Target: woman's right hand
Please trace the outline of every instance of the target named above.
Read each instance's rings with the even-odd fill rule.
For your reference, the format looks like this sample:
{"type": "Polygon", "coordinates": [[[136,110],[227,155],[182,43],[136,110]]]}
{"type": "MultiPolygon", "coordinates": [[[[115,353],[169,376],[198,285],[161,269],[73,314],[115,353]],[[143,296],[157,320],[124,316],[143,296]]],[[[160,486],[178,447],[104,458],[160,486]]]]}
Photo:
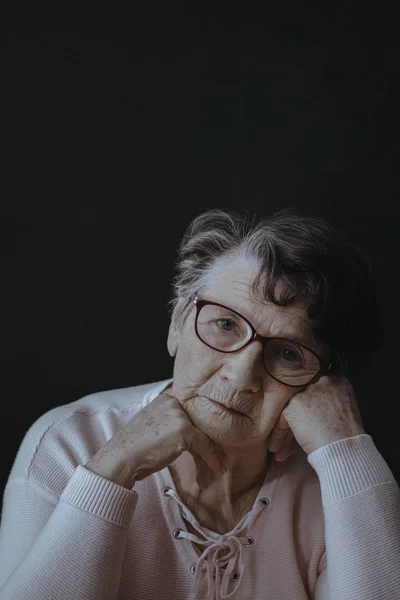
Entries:
{"type": "Polygon", "coordinates": [[[172,394],[170,390],[166,390],[144,407],[97,452],[94,456],[85,466],[98,474],[104,474],[101,466],[106,467],[107,472],[118,474],[118,482],[122,482],[128,487],[133,487],[135,481],[139,481],[163,469],[179,457],[183,452],[187,451],[193,456],[197,469],[197,482],[201,486],[205,479],[200,480],[200,473],[204,474],[208,468],[221,476],[224,468],[222,455],[211,439],[195,427],[181,404],[172,394]]]}

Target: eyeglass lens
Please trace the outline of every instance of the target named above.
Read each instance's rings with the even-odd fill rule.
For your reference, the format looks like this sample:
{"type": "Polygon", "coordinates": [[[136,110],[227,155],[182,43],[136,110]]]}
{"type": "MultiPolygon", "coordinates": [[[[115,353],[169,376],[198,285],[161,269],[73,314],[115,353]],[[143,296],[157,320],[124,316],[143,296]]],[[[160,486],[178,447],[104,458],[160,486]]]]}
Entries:
{"type": "MultiPolygon", "coordinates": [[[[320,362],[314,354],[301,346],[289,340],[278,339],[269,341],[264,347],[264,361],[265,367],[270,374],[278,380],[289,385],[304,385],[311,381],[320,369],[320,362]]],[[[197,331],[201,340],[208,345],[217,350],[225,352],[232,352],[240,349],[252,338],[252,331],[248,323],[237,314],[223,307],[207,304],[199,312],[197,322],[197,331]]]]}

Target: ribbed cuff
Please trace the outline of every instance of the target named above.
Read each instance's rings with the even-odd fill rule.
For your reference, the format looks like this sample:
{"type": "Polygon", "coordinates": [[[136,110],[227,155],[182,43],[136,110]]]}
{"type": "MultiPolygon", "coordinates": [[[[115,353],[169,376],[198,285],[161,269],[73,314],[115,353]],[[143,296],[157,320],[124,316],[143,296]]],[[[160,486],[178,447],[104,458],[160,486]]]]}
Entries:
{"type": "Polygon", "coordinates": [[[82,509],[97,515],[108,521],[125,528],[129,525],[138,500],[138,495],[134,490],[129,490],[94,473],[87,469],[82,465],[78,465],[60,497],[60,499],[82,509]]]}
{"type": "Polygon", "coordinates": [[[357,494],[358,493],[385,483],[397,483],[388,465],[376,447],[371,436],[367,434],[363,434],[331,443],[309,454],[307,460],[316,471],[320,482],[323,506],[327,505],[357,494]]]}

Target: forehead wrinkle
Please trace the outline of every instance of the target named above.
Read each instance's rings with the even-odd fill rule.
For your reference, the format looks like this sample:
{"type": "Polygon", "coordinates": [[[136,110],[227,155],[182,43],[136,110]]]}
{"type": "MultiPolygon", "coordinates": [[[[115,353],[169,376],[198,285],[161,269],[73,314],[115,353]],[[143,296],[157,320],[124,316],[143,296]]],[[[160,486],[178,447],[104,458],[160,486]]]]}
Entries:
{"type": "Polygon", "coordinates": [[[315,341],[313,336],[312,325],[306,318],[288,311],[287,308],[277,306],[272,303],[268,307],[271,312],[266,315],[261,313],[259,317],[256,314],[253,325],[261,335],[265,336],[282,337],[290,339],[297,340],[301,343],[306,344],[315,341]]]}
{"type": "Polygon", "coordinates": [[[313,346],[317,345],[317,341],[314,336],[311,322],[306,317],[296,313],[291,312],[291,307],[280,307],[271,302],[263,301],[249,294],[249,290],[247,286],[241,282],[233,282],[232,289],[235,293],[233,298],[224,302],[220,297],[214,294],[209,299],[224,304],[243,315],[255,328],[257,332],[266,337],[281,337],[301,343],[305,345],[313,346]],[[239,301],[243,299],[245,303],[251,302],[253,305],[257,305],[255,311],[239,301]],[[265,309],[269,310],[268,314],[265,314],[265,309]]]}
{"type": "Polygon", "coordinates": [[[223,260],[218,261],[209,274],[209,278],[205,286],[204,293],[205,298],[222,304],[237,311],[250,321],[257,331],[263,336],[284,337],[303,344],[310,347],[318,349],[320,345],[314,334],[312,322],[308,319],[305,309],[299,302],[285,307],[280,307],[254,294],[252,287],[256,273],[256,265],[252,264],[240,257],[228,257],[223,260]],[[268,309],[269,314],[265,316],[265,309],[268,309]],[[234,266],[236,271],[231,272],[234,266]]]}
{"type": "Polygon", "coordinates": [[[316,338],[314,333],[313,326],[308,317],[291,311],[301,309],[301,305],[284,307],[277,306],[274,303],[251,298],[252,302],[258,305],[259,310],[255,311],[250,315],[244,306],[241,311],[239,307],[231,306],[248,319],[252,324],[260,335],[267,337],[281,337],[302,344],[318,351],[320,348],[320,344],[316,338]],[[268,315],[263,311],[268,308],[268,315]]]}
{"type": "Polygon", "coordinates": [[[264,336],[280,337],[295,340],[307,346],[316,347],[320,345],[314,334],[313,325],[306,314],[305,307],[299,303],[295,303],[286,307],[281,307],[260,297],[255,295],[251,288],[253,280],[249,277],[249,286],[239,281],[233,281],[239,292],[238,296],[250,301],[253,305],[257,305],[256,309],[250,316],[246,308],[243,306],[242,313],[252,324],[259,333],[264,336]],[[264,312],[265,308],[270,312],[267,316],[264,312]],[[244,287],[244,293],[242,293],[242,287],[244,287]],[[282,322],[278,318],[282,316],[282,322]],[[300,313],[304,311],[304,315],[300,313]]]}

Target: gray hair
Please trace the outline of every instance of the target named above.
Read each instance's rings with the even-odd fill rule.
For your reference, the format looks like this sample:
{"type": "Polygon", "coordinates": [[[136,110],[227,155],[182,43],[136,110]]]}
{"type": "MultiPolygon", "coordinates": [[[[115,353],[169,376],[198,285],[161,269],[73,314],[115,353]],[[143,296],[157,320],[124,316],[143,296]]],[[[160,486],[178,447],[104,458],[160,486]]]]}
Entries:
{"type": "Polygon", "coordinates": [[[240,214],[231,210],[209,210],[193,219],[185,231],[180,245],[173,284],[173,297],[170,302],[171,310],[177,308],[178,317],[177,326],[181,327],[190,309],[192,297],[202,289],[213,266],[220,261],[237,252],[258,265],[258,273],[253,283],[253,292],[263,299],[279,306],[286,306],[296,301],[302,301],[305,305],[308,317],[313,324],[315,336],[330,349],[333,373],[348,374],[381,345],[383,337],[382,317],[370,259],[359,246],[349,241],[331,224],[321,217],[309,217],[292,208],[285,208],[266,217],[249,216],[247,212],[240,214]],[[277,283],[281,284],[279,298],[277,294],[277,283]]]}

